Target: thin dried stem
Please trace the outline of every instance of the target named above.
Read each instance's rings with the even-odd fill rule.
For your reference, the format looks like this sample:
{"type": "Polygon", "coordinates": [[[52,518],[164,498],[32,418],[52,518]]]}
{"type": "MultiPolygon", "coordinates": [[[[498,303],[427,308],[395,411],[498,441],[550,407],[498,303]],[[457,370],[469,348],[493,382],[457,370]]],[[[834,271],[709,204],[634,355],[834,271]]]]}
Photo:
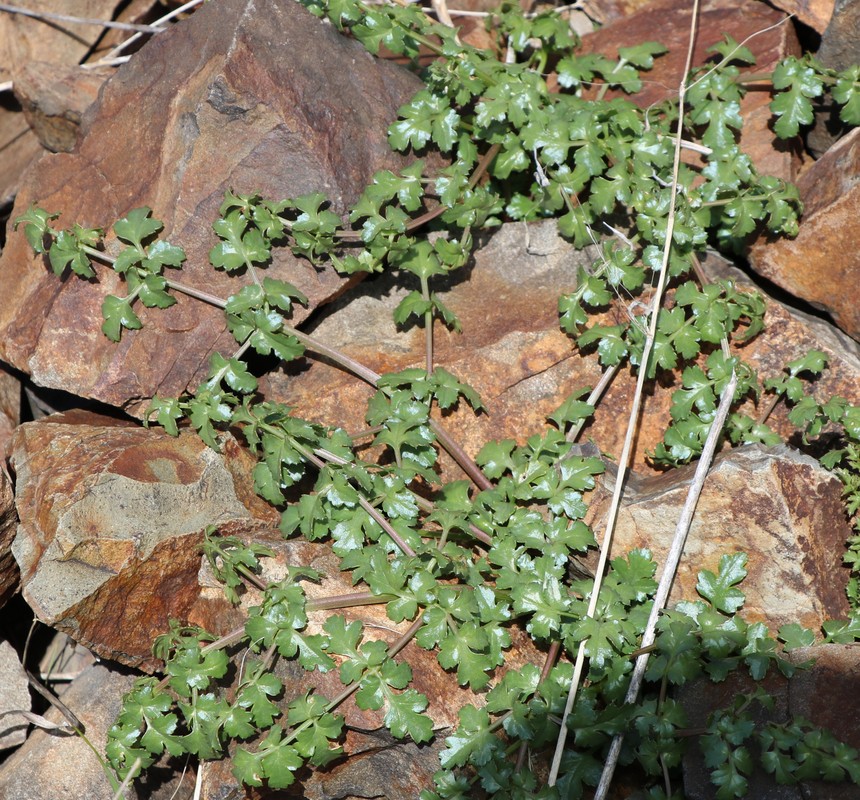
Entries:
{"type": "Polygon", "coordinates": [[[109,28],[150,34],[163,32],[165,28],[154,25],[147,25],[92,18],[87,18],[44,11],[38,11],[0,3],[0,12],[21,15],[45,21],[60,22],[109,28]]]}
{"type": "MultiPolygon", "coordinates": [[[[696,507],[715,454],[718,443],[733,400],[738,381],[734,371],[723,391],[718,409],[710,429],[681,513],[654,599],[652,609],[642,638],[641,647],[643,652],[638,656],[624,703],[630,704],[636,701],[643,681],[652,645],[655,639],[657,620],[666,603],[680,560],[696,507]]],[[[624,738],[621,733],[613,738],[594,800],[604,800],[609,789],[624,738]]]]}
{"type": "MultiPolygon", "coordinates": [[[[673,241],[677,200],[687,76],[691,68],[698,18],[699,0],[693,0],[690,34],[686,63],[678,95],[678,118],[674,149],[673,176],[670,189],[670,200],[665,243],[658,284],[653,297],[651,314],[635,391],[631,406],[625,439],[618,465],[618,473],[600,551],[600,555],[586,615],[590,618],[594,616],[603,579],[607,564],[629,463],[633,440],[638,424],[643,392],[656,335],[658,318],[668,278],[668,264],[673,241]]],[[[555,785],[558,775],[567,735],[567,720],[573,707],[584,667],[587,639],[583,639],[579,645],[570,689],[561,722],[559,734],[547,784],[555,785]]]]}

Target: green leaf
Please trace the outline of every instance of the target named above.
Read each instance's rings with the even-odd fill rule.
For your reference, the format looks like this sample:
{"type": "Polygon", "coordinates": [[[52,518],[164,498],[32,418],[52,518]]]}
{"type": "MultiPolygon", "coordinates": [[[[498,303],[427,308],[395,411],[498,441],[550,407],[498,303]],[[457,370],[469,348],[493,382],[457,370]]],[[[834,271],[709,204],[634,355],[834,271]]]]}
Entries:
{"type": "Polygon", "coordinates": [[[838,103],[843,106],[839,115],[841,120],[848,125],[856,126],[860,125],[860,65],[855,64],[839,74],[838,80],[832,91],[833,98],[838,103]]]}
{"type": "Polygon", "coordinates": [[[781,626],[778,633],[778,638],[784,642],[785,651],[790,651],[802,647],[807,647],[813,645],[815,641],[815,635],[813,631],[796,623],[792,623],[781,626]]]}
{"type": "Polygon", "coordinates": [[[801,60],[791,57],[780,62],[774,70],[772,80],[774,89],[781,90],[770,104],[770,109],[778,118],[773,128],[780,138],[790,138],[798,134],[800,126],[811,124],[813,120],[813,111],[810,98],[817,97],[823,93],[823,82],[812,67],[805,65],[801,60]]]}
{"type": "Polygon", "coordinates": [[[399,121],[392,124],[389,128],[389,141],[394,149],[404,151],[410,147],[416,150],[421,150],[432,140],[442,152],[449,152],[457,140],[457,131],[460,119],[459,114],[451,107],[446,99],[433,94],[425,89],[417,93],[409,103],[398,110],[399,121]]]}
{"type": "Polygon", "coordinates": [[[127,215],[114,224],[113,229],[116,236],[121,240],[130,244],[139,249],[143,247],[143,241],[159,231],[163,228],[163,223],[159,220],[150,217],[151,209],[145,206],[129,211],[127,215]]]}
{"type": "Polygon", "coordinates": [[[74,273],[85,278],[91,278],[95,276],[95,272],[92,267],[88,256],[81,248],[81,242],[71,231],[59,231],[48,252],[50,264],[55,275],[61,275],[66,266],[70,266],[74,273]]]}
{"type": "Polygon", "coordinates": [[[747,555],[741,552],[730,555],[723,555],[720,559],[718,576],[707,570],[700,572],[696,588],[698,593],[712,604],[716,609],[730,615],[735,613],[743,604],[745,600],[744,594],[739,589],[733,588],[746,577],[747,573],[745,566],[747,562],[747,555]]]}
{"type": "Polygon", "coordinates": [[[50,230],[49,221],[59,218],[59,214],[51,214],[43,209],[31,204],[25,213],[15,219],[13,229],[17,231],[18,227],[23,223],[25,236],[30,246],[37,255],[46,253],[45,240],[50,230]]]}
{"type": "Polygon", "coordinates": [[[102,331],[112,342],[120,342],[122,328],[139,329],[143,326],[140,320],[133,310],[129,301],[125,298],[116,297],[108,294],[104,299],[102,305],[102,315],[104,319],[102,326],[102,331]]]}
{"type": "Polygon", "coordinates": [[[209,381],[212,386],[217,387],[222,379],[235,391],[243,393],[250,393],[255,391],[257,387],[257,380],[249,371],[245,363],[235,358],[226,359],[219,353],[215,352],[210,357],[210,374],[209,381]]]}

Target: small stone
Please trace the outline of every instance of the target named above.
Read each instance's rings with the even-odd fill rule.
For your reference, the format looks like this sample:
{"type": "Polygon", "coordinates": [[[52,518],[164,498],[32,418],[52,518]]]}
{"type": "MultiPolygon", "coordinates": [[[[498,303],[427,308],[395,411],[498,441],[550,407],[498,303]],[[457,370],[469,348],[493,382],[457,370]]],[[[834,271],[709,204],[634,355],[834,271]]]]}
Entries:
{"type": "Polygon", "coordinates": [[[8,642],[2,641],[0,645],[0,751],[18,746],[25,741],[29,724],[28,720],[15,712],[29,712],[31,708],[31,701],[27,679],[15,649],[8,642]]]}

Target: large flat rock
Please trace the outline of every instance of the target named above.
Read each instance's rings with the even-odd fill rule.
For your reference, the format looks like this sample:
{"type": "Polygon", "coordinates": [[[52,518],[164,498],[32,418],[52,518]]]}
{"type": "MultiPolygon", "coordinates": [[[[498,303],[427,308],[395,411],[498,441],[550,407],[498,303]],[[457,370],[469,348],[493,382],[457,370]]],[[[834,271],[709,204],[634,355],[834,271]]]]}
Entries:
{"type": "MultiPolygon", "coordinates": [[[[400,106],[422,86],[416,77],[399,66],[374,60],[357,42],[347,40],[292,0],[226,0],[201,7],[193,16],[155,37],[109,80],[83,120],[80,146],[72,153],[43,156],[17,198],[13,219],[34,202],[61,215],[58,224],[108,227],[134,207],[148,205],[165,224],[164,236],[188,252],[182,281],[225,298],[250,280],[249,275],[229,276],[210,267],[207,254],[217,240],[211,228],[226,189],[281,199],[320,190],[332,199],[332,209],[341,214],[360,194],[374,171],[406,163],[389,149],[385,132],[400,106]]],[[[141,309],[144,328],[114,346],[100,332],[103,296],[122,290],[114,273],[99,266],[97,281],[57,280],[29,251],[22,234],[12,235],[0,261],[4,300],[0,312],[0,358],[32,375],[35,382],[136,411],[153,394],[176,396],[204,377],[212,350],[232,351],[236,348],[221,311],[185,297],[165,312],[141,309]]],[[[267,274],[293,283],[310,298],[310,310],[342,290],[344,280],[329,269],[318,270],[281,249],[275,253],[267,274]]]]}

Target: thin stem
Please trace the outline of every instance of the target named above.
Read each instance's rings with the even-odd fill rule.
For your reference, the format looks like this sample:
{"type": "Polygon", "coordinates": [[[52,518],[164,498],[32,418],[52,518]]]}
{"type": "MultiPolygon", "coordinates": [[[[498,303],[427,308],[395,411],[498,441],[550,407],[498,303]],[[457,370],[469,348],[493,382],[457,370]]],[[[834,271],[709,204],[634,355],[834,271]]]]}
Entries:
{"type": "Polygon", "coordinates": [[[420,278],[421,292],[422,298],[430,305],[424,315],[425,343],[425,353],[426,371],[429,378],[433,371],[433,335],[434,315],[430,297],[429,284],[427,277],[422,275],[420,278]]]}
{"type": "MultiPolygon", "coordinates": [[[[637,659],[624,703],[631,704],[636,701],[641,687],[656,634],[657,620],[666,603],[680,560],[697,504],[709,472],[737,387],[737,376],[734,371],[723,391],[717,412],[712,423],[680,516],[656,593],[640,646],[640,654],[637,659]]],[[[613,739],[595,796],[595,800],[603,800],[609,789],[624,738],[622,734],[617,734],[613,739]]]]}
{"type": "Polygon", "coordinates": [[[0,3],[0,11],[12,14],[17,14],[45,21],[52,21],[117,29],[128,31],[135,31],[150,34],[163,32],[166,28],[153,25],[146,25],[91,18],[86,18],[44,11],[37,11],[0,3]]]}
{"type": "MultiPolygon", "coordinates": [[[[111,61],[129,46],[140,39],[144,33],[138,32],[109,51],[105,56],[95,63],[95,65],[105,65],[105,62],[111,61]]],[[[153,26],[159,26],[178,16],[205,1],[203,0],[191,0],[181,6],[166,14],[154,21],[153,26]]]]}
{"type": "MultiPolygon", "coordinates": [[[[668,263],[673,241],[678,190],[678,177],[681,160],[681,147],[686,89],[686,78],[691,68],[699,10],[699,0],[694,0],[687,57],[678,97],[678,115],[669,208],[662,263],[657,286],[654,294],[648,332],[645,342],[636,387],[631,406],[625,439],[618,465],[618,473],[607,520],[605,533],[600,549],[600,555],[586,615],[593,618],[596,610],[599,594],[606,568],[626,477],[645,384],[656,337],[657,322],[668,278],[668,263]]],[[[555,785],[558,775],[567,735],[567,719],[571,713],[584,667],[587,639],[583,639],[579,645],[570,689],[564,711],[547,785],[555,785]]]]}

